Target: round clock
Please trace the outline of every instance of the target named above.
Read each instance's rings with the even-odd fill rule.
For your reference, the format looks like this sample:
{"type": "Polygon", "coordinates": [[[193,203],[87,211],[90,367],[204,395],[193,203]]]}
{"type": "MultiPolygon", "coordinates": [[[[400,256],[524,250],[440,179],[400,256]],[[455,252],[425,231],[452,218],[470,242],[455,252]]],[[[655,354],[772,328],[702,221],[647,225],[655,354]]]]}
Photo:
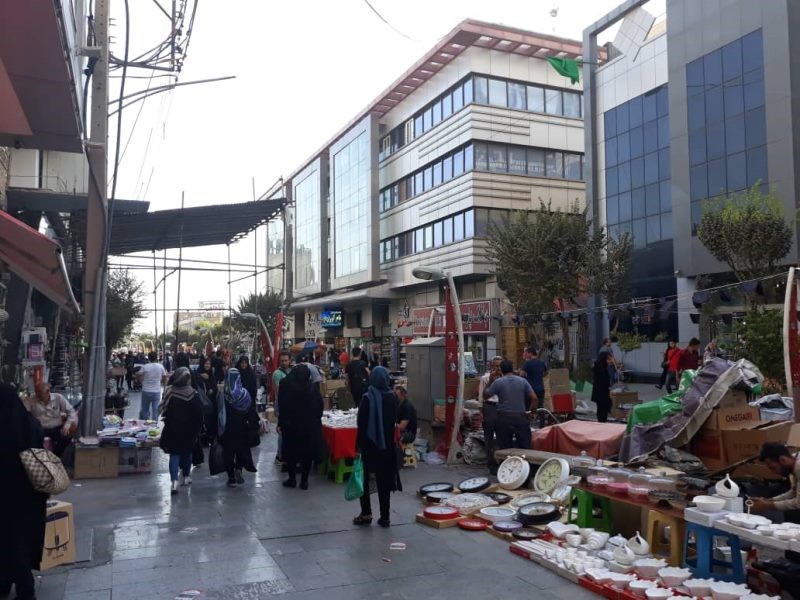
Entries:
{"type": "Polygon", "coordinates": [[[458,495],[453,492],[430,492],[425,495],[426,500],[432,503],[439,503],[443,501],[456,495],[458,495]]]}
{"type": "Polygon", "coordinates": [[[494,523],[498,523],[504,521],[512,521],[517,512],[513,509],[503,507],[492,506],[481,509],[478,514],[481,518],[494,523]]]}
{"type": "Polygon", "coordinates": [[[488,477],[473,477],[468,479],[467,479],[458,484],[458,488],[461,492],[470,493],[479,492],[486,489],[492,484],[488,477]]]}
{"type": "Polygon", "coordinates": [[[522,523],[515,521],[503,521],[501,522],[494,522],[493,527],[496,531],[506,533],[512,533],[523,528],[522,523]]]}
{"type": "Polygon", "coordinates": [[[519,509],[527,504],[543,502],[547,501],[549,497],[545,494],[539,493],[527,493],[516,497],[510,501],[510,506],[519,509]]]}
{"type": "Polygon", "coordinates": [[[524,506],[520,509],[517,516],[517,520],[526,526],[536,525],[549,522],[558,519],[560,515],[560,511],[555,505],[548,503],[533,503],[524,506]]]}
{"type": "Polygon", "coordinates": [[[453,484],[448,483],[444,482],[435,482],[437,483],[432,483],[421,486],[418,491],[419,495],[424,496],[431,492],[452,492],[454,488],[453,484]]]}
{"type": "Polygon", "coordinates": [[[524,459],[518,456],[510,456],[503,461],[499,467],[497,473],[498,482],[501,487],[508,490],[518,489],[526,483],[530,474],[530,464],[524,459]]]}
{"type": "Polygon", "coordinates": [[[482,493],[496,502],[500,505],[506,504],[511,501],[511,496],[507,494],[499,492],[482,492],[482,493]]]}
{"type": "Polygon", "coordinates": [[[518,529],[512,532],[514,538],[520,540],[529,541],[537,539],[542,536],[540,532],[525,528],[521,528],[523,529],[518,529]]]}
{"type": "Polygon", "coordinates": [[[423,516],[436,520],[445,520],[457,517],[459,516],[459,511],[453,507],[438,505],[425,508],[423,512],[423,516]]]}
{"type": "Polygon", "coordinates": [[[534,478],[534,489],[539,492],[548,493],[569,477],[569,464],[564,458],[549,458],[539,467],[534,478]]]}
{"type": "Polygon", "coordinates": [[[458,522],[458,526],[463,529],[471,531],[482,531],[488,528],[488,523],[485,521],[480,519],[472,518],[463,518],[458,522]]]}

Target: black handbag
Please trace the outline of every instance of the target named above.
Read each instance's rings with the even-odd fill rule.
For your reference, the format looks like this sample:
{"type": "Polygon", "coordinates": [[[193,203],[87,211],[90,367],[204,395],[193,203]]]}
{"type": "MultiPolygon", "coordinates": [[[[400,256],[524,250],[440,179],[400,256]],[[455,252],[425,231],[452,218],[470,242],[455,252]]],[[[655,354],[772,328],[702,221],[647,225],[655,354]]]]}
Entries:
{"type": "Polygon", "coordinates": [[[204,451],[200,441],[199,436],[195,441],[192,448],[192,465],[196,467],[204,463],[205,459],[204,451]]]}
{"type": "Polygon", "coordinates": [[[215,439],[212,443],[210,448],[208,460],[209,464],[209,471],[211,475],[216,475],[225,471],[225,464],[222,445],[215,439]]]}

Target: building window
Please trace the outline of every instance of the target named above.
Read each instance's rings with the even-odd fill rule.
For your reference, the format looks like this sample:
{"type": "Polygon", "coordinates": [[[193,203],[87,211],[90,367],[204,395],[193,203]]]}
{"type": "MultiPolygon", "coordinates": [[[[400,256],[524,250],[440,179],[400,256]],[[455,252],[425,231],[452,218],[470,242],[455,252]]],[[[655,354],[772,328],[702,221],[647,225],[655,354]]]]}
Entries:
{"type": "Polygon", "coordinates": [[[526,88],[525,84],[509,82],[508,85],[508,107],[521,110],[526,110],[526,88]]]}
{"type": "Polygon", "coordinates": [[[294,262],[294,287],[298,290],[320,285],[321,281],[321,218],[320,209],[321,205],[319,172],[316,170],[294,186],[293,196],[296,204],[295,214],[303,217],[295,219],[294,262]]]}
{"type": "Polygon", "coordinates": [[[366,209],[370,204],[369,176],[371,171],[368,137],[366,133],[361,134],[333,155],[332,184],[332,203],[334,219],[333,227],[334,277],[341,277],[355,274],[367,270],[367,255],[369,244],[369,230],[368,213],[366,209]]]}

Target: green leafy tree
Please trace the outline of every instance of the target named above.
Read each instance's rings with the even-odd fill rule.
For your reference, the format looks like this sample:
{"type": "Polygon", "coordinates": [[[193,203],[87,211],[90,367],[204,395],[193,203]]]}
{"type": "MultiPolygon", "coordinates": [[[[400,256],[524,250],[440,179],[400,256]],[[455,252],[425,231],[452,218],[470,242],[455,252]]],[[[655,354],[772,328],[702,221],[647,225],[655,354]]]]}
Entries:
{"type": "MultiPolygon", "coordinates": [[[[538,212],[517,211],[502,225],[490,225],[488,235],[488,257],[493,264],[499,285],[519,313],[552,313],[555,309],[555,302],[561,300],[577,303],[577,299],[583,294],[597,294],[616,301],[626,292],[632,242],[627,234],[618,240],[611,239],[602,228],[595,230],[591,222],[575,203],[569,210],[554,210],[551,204],[542,203],[538,212]]],[[[568,319],[560,313],[557,318],[563,334],[565,359],[569,366],[571,353],[568,331],[568,319]]]]}
{"type": "Polygon", "coordinates": [[[783,344],[783,310],[755,308],[737,325],[739,347],[735,350],[738,357],[747,359],[756,365],[766,378],[778,381],[784,386],[786,383],[784,367],[783,344]]]}
{"type": "Polygon", "coordinates": [[[700,241],[715,258],[729,267],[738,281],[745,281],[774,274],[779,262],[789,254],[792,242],[792,230],[783,217],[780,201],[773,191],[764,194],[760,189],[760,184],[756,184],[751,189],[729,195],[710,202],[702,217],[697,231],[700,241]]]}
{"type": "Polygon", "coordinates": [[[134,278],[127,269],[109,271],[106,301],[106,348],[111,349],[116,348],[122,339],[129,336],[136,320],[144,316],[144,298],[143,283],[134,278]]]}
{"type": "MultiPolygon", "coordinates": [[[[277,317],[277,314],[284,309],[282,295],[272,292],[258,294],[252,293],[244,297],[240,297],[238,304],[235,310],[236,314],[251,313],[260,315],[272,337],[274,335],[277,317]]],[[[234,321],[234,327],[243,330],[252,330],[254,325],[250,322],[244,321],[238,319],[234,321]]]]}

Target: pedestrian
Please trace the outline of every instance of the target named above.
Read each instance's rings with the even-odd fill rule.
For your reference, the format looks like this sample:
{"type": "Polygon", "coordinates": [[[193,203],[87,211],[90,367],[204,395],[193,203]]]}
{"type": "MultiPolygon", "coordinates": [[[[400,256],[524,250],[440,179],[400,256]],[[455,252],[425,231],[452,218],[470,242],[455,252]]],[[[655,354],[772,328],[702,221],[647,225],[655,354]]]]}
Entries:
{"type": "Polygon", "coordinates": [[[217,349],[214,354],[212,358],[212,367],[214,371],[217,382],[224,382],[225,371],[223,357],[223,353],[221,349],[217,349]]]}
{"type": "Polygon", "coordinates": [[[397,417],[398,429],[400,433],[400,442],[403,444],[409,444],[413,443],[416,437],[418,427],[416,410],[414,406],[408,398],[408,394],[406,388],[401,385],[397,385],[394,389],[398,400],[397,417]]]}
{"type": "MultiPolygon", "coordinates": [[[[670,339],[662,355],[662,361],[661,363],[662,371],[659,382],[656,386],[657,389],[662,389],[667,382],[670,376],[670,364],[674,355],[680,351],[675,340],[670,339]]],[[[671,393],[669,384],[668,386],[668,392],[671,393]]]]}
{"type": "MultiPolygon", "coordinates": [[[[545,362],[539,358],[537,350],[529,346],[525,348],[523,353],[524,361],[520,375],[524,376],[532,388],[538,400],[536,409],[542,409],[544,405],[545,390],[544,385],[544,378],[548,372],[548,368],[545,362]]],[[[539,428],[545,427],[545,413],[537,411],[539,418],[539,428]]]]}
{"type": "Polygon", "coordinates": [[[691,338],[688,345],[678,353],[675,370],[677,375],[677,381],[679,382],[684,370],[697,370],[702,364],[699,352],[700,341],[696,338],[691,338]]]}
{"type": "Polygon", "coordinates": [[[203,390],[210,403],[208,407],[204,411],[204,441],[209,444],[213,441],[217,434],[217,422],[218,406],[217,402],[218,388],[218,384],[212,364],[211,360],[207,358],[202,361],[198,370],[196,379],[198,388],[203,390]]]}
{"type": "Polygon", "coordinates": [[[344,370],[349,363],[350,357],[345,348],[339,355],[338,357],[341,369],[344,370]]]}
{"type": "Polygon", "coordinates": [[[508,360],[503,360],[500,365],[501,376],[484,389],[484,400],[494,395],[498,396],[496,428],[498,445],[500,449],[512,448],[531,449],[531,432],[529,415],[525,406],[531,406],[538,400],[532,388],[526,379],[515,374],[513,364],[508,360]]]}
{"type": "Polygon", "coordinates": [[[252,458],[251,448],[260,444],[259,429],[259,419],[254,402],[249,393],[242,385],[240,373],[237,369],[232,367],[227,372],[225,382],[224,401],[220,402],[219,441],[223,448],[223,456],[228,477],[227,486],[232,487],[244,483],[243,470],[254,473],[257,471],[252,458]]]}
{"type": "MultiPolygon", "coordinates": [[[[281,381],[290,373],[291,368],[291,353],[287,350],[280,350],[278,357],[278,369],[274,372],[272,376],[273,396],[275,400],[274,408],[276,417],[280,419],[280,408],[277,401],[281,381]]],[[[276,465],[283,462],[282,455],[282,434],[278,430],[278,441],[275,460],[276,465]]]]}
{"type": "Polygon", "coordinates": [[[357,346],[352,349],[352,358],[345,369],[348,388],[352,396],[355,407],[358,408],[363,395],[367,392],[370,378],[370,372],[366,362],[362,358],[363,351],[357,346]]]}
{"type": "Polygon", "coordinates": [[[126,357],[125,361],[125,365],[126,373],[125,378],[128,390],[129,391],[133,391],[133,381],[134,373],[135,357],[133,352],[129,352],[126,357]]]}
{"type": "Polygon", "coordinates": [[[162,365],[167,373],[172,373],[174,369],[174,362],[171,353],[166,352],[163,361],[162,365]]]}
{"type": "Polygon", "coordinates": [[[121,373],[125,365],[125,354],[121,352],[111,356],[113,357],[111,362],[113,371],[113,376],[116,386],[116,393],[119,394],[122,392],[125,375],[121,373]]]}
{"type": "Polygon", "coordinates": [[[608,417],[612,404],[610,394],[612,382],[611,373],[610,369],[613,365],[614,357],[610,350],[600,352],[593,366],[593,385],[591,399],[597,406],[597,421],[603,423],[607,422],[608,417]]]}
{"type": "Polygon", "coordinates": [[[279,414],[278,429],[282,436],[283,444],[282,455],[288,470],[288,479],[283,482],[283,486],[293,488],[297,486],[296,476],[298,464],[300,468],[300,489],[308,490],[308,479],[311,468],[312,461],[319,456],[322,438],[321,421],[323,410],[323,401],[317,384],[313,383],[311,369],[305,364],[300,364],[293,368],[289,374],[281,381],[278,394],[279,414]]]}
{"type": "Polygon", "coordinates": [[[255,371],[250,364],[249,358],[245,355],[241,354],[236,364],[236,367],[240,373],[242,385],[248,392],[254,403],[257,401],[257,388],[258,390],[257,377],[255,371]]]}
{"type": "Polygon", "coordinates": [[[78,424],[78,416],[76,411],[65,397],[61,393],[50,392],[50,385],[44,381],[36,382],[34,387],[35,395],[27,398],[25,405],[27,409],[39,423],[43,431],[43,435],[51,439],[53,453],[60,457],[71,441],[78,424]]]}
{"type": "Polygon", "coordinates": [[[487,462],[489,470],[491,474],[496,474],[498,465],[494,455],[495,447],[495,437],[497,417],[497,408],[498,398],[495,394],[486,398],[483,393],[489,386],[493,382],[501,376],[500,365],[504,358],[498,355],[493,357],[489,365],[489,369],[480,379],[478,389],[478,396],[482,403],[482,409],[484,441],[487,454],[487,462]]]}
{"type": "Polygon", "coordinates": [[[4,490],[0,497],[0,527],[3,533],[0,543],[0,598],[9,596],[13,584],[17,600],[31,600],[35,598],[34,578],[31,571],[39,569],[43,551],[45,532],[47,495],[34,491],[20,458],[20,453],[31,448],[42,448],[44,435],[40,425],[28,412],[14,389],[4,384],[0,384],[0,471],[3,475],[4,490]]]}
{"type": "Polygon", "coordinates": [[[364,491],[361,497],[361,513],[352,520],[355,525],[369,525],[372,521],[372,516],[369,487],[370,474],[374,474],[376,479],[379,502],[380,517],[377,523],[383,527],[390,527],[390,497],[392,491],[402,491],[398,468],[396,440],[395,436],[397,419],[397,398],[389,386],[389,373],[385,368],[377,366],[369,377],[369,385],[360,403],[357,418],[357,450],[362,455],[364,491]]]}
{"type": "Polygon", "coordinates": [[[201,430],[203,421],[203,408],[197,393],[191,385],[191,373],[188,367],[179,367],[175,372],[172,385],[168,386],[159,407],[159,414],[163,417],[164,425],[159,444],[162,450],[169,455],[169,468],[171,484],[170,494],[177,494],[179,485],[191,485],[192,450],[201,430]]]}
{"type": "Polygon", "coordinates": [[[704,350],[703,357],[703,364],[715,358],[721,357],[722,355],[721,351],[718,346],[716,338],[712,338],[706,346],[704,350]]]}
{"type": "Polygon", "coordinates": [[[141,383],[141,405],[139,417],[140,420],[157,420],[158,416],[157,409],[161,396],[161,389],[167,380],[167,372],[163,366],[157,362],[157,352],[151,351],[148,355],[149,362],[140,368],[137,374],[137,378],[141,383]]]}

